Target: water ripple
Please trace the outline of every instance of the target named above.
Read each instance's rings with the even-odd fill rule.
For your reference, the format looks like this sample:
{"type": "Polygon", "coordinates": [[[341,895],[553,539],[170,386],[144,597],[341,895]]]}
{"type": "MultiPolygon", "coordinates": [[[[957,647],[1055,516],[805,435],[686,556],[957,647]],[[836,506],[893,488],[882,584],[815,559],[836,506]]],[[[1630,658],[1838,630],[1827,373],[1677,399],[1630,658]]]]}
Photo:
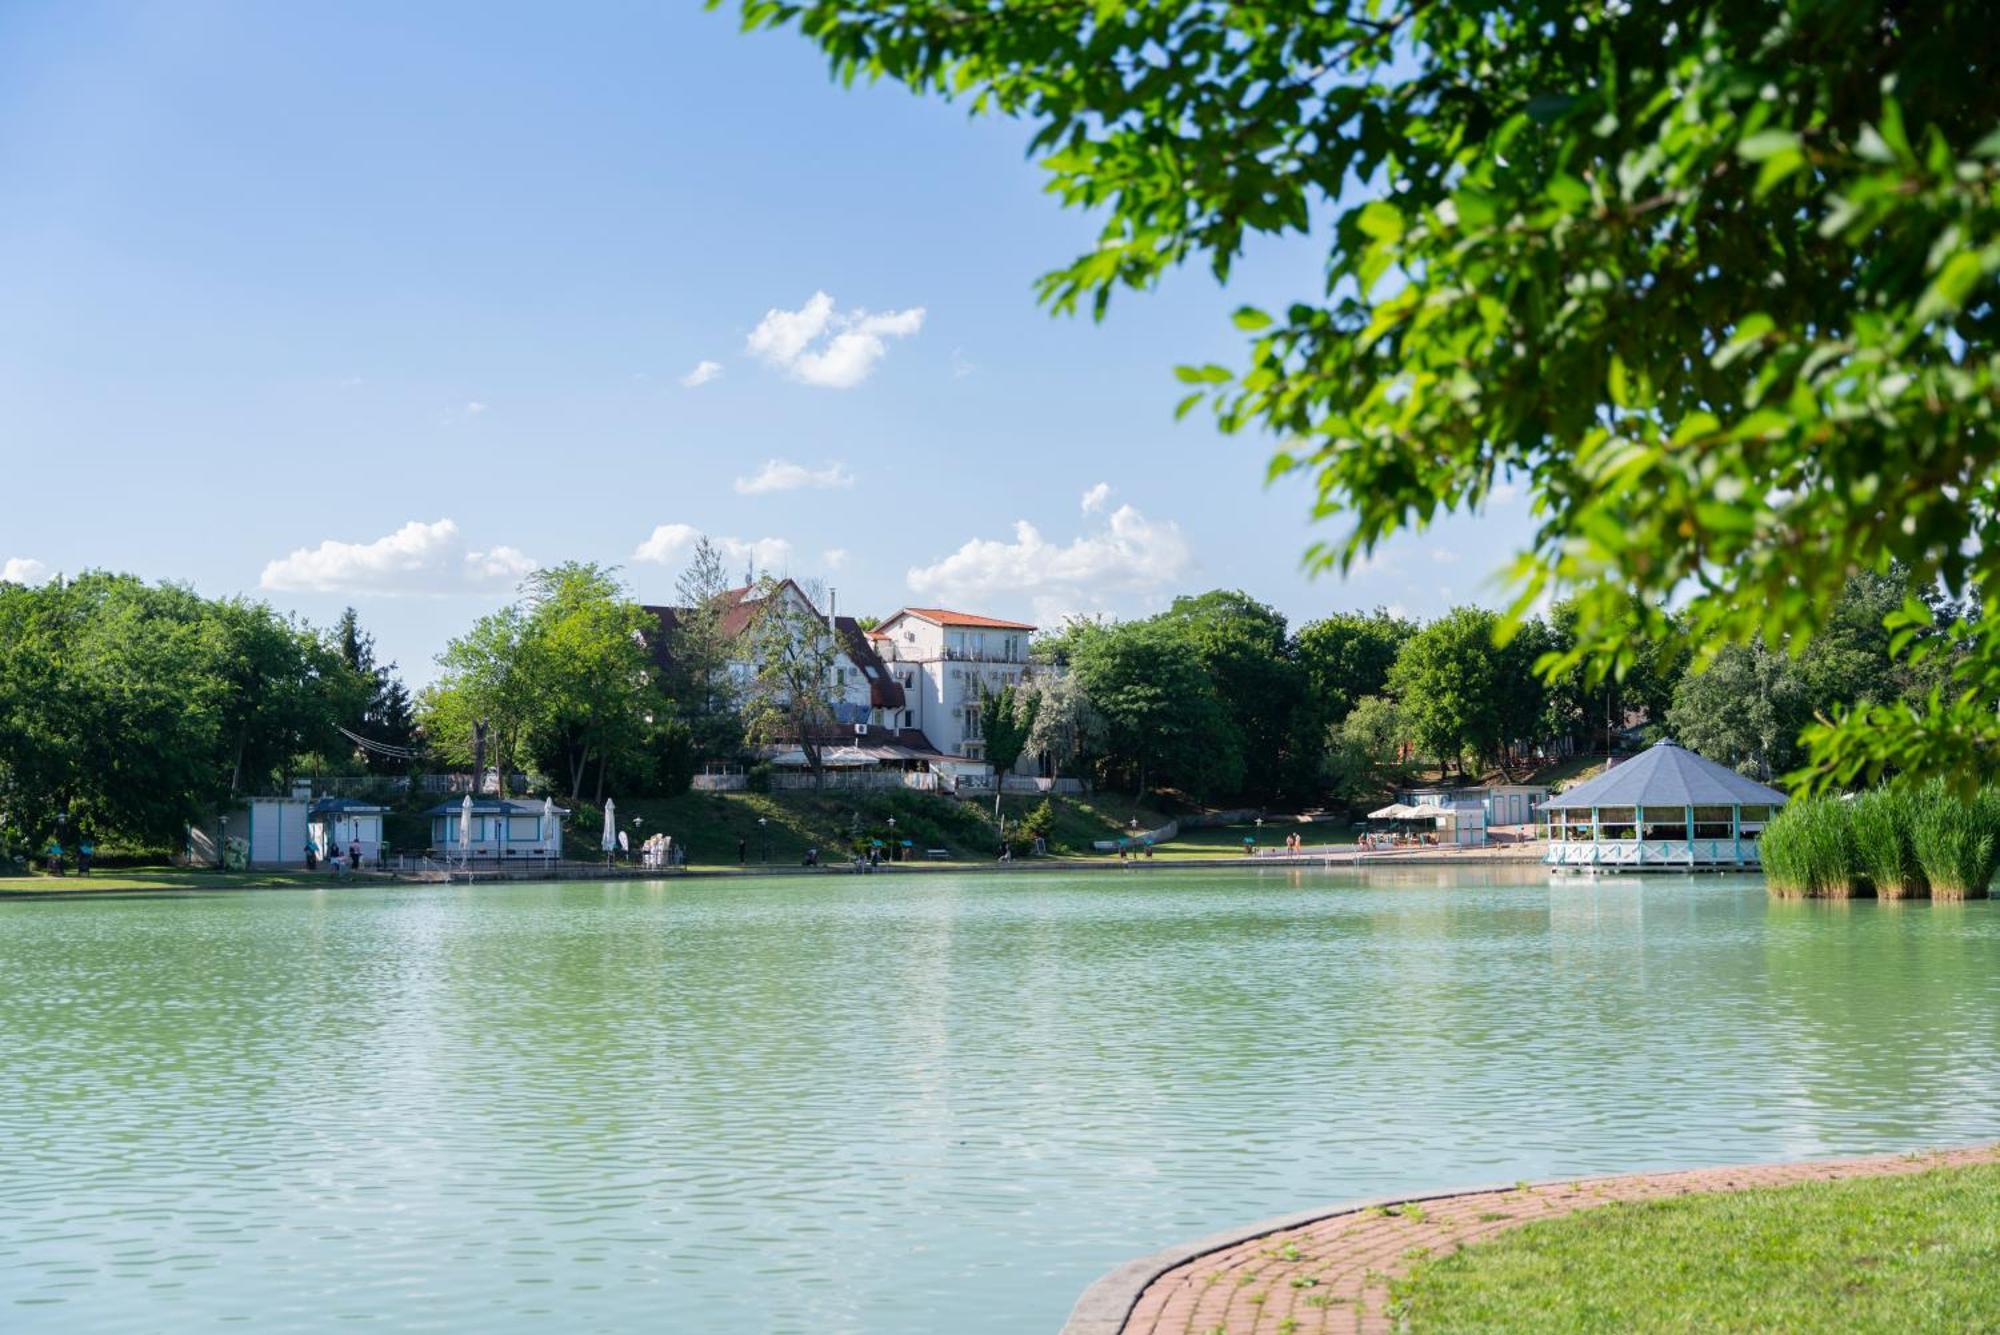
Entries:
{"type": "Polygon", "coordinates": [[[1532,872],[1412,868],[1377,874],[1217,873],[441,888],[0,905],[0,1144],[0,1329],[140,1331],[251,1321],[259,1330],[316,1331],[365,1320],[403,1330],[719,1328],[831,1331],[1015,1331],[1056,1326],[1078,1288],[1113,1262],[1169,1241],[1310,1203],[1404,1188],[1962,1141],[2000,1135],[2000,905],[1775,905],[1755,885],[1718,879],[1551,887],[1532,872]]]}

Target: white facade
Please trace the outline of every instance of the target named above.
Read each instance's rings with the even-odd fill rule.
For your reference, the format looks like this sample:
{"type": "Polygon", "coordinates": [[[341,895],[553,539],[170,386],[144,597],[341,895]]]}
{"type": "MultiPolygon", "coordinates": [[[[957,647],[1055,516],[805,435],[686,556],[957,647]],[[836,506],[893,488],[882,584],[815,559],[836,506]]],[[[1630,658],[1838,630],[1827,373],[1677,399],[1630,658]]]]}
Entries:
{"type": "Polygon", "coordinates": [[[309,813],[308,832],[318,858],[324,861],[334,856],[346,857],[357,844],[364,863],[374,863],[382,850],[383,816],[381,808],[356,804],[322,808],[309,813]]]}
{"type": "MultiPolygon", "coordinates": [[[[1034,626],[936,609],[904,608],[883,621],[870,635],[876,651],[904,690],[905,706],[890,722],[895,726],[919,729],[942,752],[978,760],[984,759],[984,721],[981,717],[982,695],[999,693],[1006,685],[1017,685],[1029,672],[1029,642],[1034,626]]],[[[1024,754],[1013,772],[1036,774],[1037,759],[1024,754]]]]}
{"type": "MultiPolygon", "coordinates": [[[[779,584],[775,596],[821,620],[835,637],[840,650],[833,665],[830,698],[835,703],[844,723],[867,723],[879,726],[893,726],[898,711],[874,707],[869,679],[863,664],[850,650],[847,640],[836,631],[834,615],[817,608],[794,582],[787,580],[779,584]]],[[[754,643],[754,631],[746,625],[735,643],[746,654],[729,664],[732,677],[739,693],[747,693],[756,675],[757,665],[746,653],[754,643]]]]}

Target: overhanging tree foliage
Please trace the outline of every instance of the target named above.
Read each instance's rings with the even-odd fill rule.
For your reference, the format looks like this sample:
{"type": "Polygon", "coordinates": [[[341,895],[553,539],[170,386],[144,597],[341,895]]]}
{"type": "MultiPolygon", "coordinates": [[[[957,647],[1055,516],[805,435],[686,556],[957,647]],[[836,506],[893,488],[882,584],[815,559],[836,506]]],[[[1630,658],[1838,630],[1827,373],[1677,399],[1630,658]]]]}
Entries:
{"type": "MultiPolygon", "coordinates": [[[[1253,337],[1243,366],[1182,369],[1228,430],[1262,427],[1284,442],[1272,468],[1311,476],[1319,514],[1349,516],[1351,529],[1314,556],[1343,566],[1393,533],[1449,510],[1476,509],[1508,478],[1527,480],[1542,524],[1513,571],[1523,609],[1552,588],[1574,593],[1574,645],[1547,665],[1623,673],[1671,628],[1662,604],[1676,594],[1684,627],[1703,655],[1756,637],[1800,643],[1823,625],[1850,574],[1905,562],[1918,582],[2000,589],[1995,275],[2000,269],[2000,76],[1989,0],[1468,0],[1354,0],[1328,5],[1183,1],[742,0],[745,26],[799,25],[845,79],[882,76],[1031,122],[1056,196],[1105,218],[1098,246],[1041,280],[1042,299],[1063,312],[1201,259],[1223,280],[1250,236],[1308,233],[1327,246],[1326,288],[1275,314],[1243,309],[1237,323],[1253,337]]],[[[1981,776],[2000,750],[2000,635],[1991,606],[1953,632],[1968,648],[1925,706],[1868,705],[1808,733],[1815,781],[1848,781],[1891,765],[1981,776]]],[[[1914,637],[1931,623],[1915,601],[1890,626],[1914,637]]]]}

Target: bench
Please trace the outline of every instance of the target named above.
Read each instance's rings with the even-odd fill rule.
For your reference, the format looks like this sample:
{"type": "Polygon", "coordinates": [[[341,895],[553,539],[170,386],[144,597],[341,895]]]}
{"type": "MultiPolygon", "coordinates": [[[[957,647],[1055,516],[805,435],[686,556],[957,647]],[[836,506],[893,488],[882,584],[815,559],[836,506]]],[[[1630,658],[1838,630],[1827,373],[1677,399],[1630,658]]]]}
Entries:
{"type": "Polygon", "coordinates": [[[931,860],[947,860],[951,857],[949,849],[944,848],[930,848],[925,850],[924,857],[931,860]]]}

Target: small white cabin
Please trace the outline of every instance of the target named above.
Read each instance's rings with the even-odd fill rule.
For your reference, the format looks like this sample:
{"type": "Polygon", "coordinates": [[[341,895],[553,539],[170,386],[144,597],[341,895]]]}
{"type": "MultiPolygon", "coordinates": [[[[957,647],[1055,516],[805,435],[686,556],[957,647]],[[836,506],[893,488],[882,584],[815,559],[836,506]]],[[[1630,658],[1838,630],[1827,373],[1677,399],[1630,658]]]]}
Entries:
{"type": "Polygon", "coordinates": [[[346,858],[354,846],[358,844],[363,865],[374,864],[380,856],[382,845],[384,807],[348,798],[328,797],[313,802],[308,815],[308,835],[318,858],[323,861],[336,856],[346,858]]]}

